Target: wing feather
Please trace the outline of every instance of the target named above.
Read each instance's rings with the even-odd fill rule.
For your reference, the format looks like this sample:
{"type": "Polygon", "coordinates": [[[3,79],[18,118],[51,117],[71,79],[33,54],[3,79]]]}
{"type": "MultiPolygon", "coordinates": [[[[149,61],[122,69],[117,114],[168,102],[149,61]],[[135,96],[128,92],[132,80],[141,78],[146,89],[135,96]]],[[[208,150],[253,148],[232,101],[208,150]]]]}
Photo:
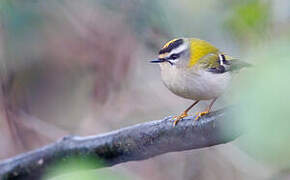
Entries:
{"type": "Polygon", "coordinates": [[[199,63],[202,67],[203,68],[207,69],[210,72],[217,73],[221,73],[238,71],[243,68],[246,67],[250,67],[251,65],[251,64],[244,62],[238,59],[235,59],[223,53],[211,53],[201,58],[199,63]]]}

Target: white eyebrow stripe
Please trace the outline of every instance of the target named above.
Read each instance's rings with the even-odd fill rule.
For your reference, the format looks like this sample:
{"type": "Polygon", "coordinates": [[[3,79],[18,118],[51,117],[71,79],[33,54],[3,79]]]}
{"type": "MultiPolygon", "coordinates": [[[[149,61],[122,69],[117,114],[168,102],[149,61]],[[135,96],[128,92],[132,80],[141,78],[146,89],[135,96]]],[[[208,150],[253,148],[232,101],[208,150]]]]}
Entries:
{"type": "Polygon", "coordinates": [[[177,48],[172,50],[168,55],[169,58],[172,54],[178,54],[182,52],[187,48],[187,44],[184,43],[177,48]]]}

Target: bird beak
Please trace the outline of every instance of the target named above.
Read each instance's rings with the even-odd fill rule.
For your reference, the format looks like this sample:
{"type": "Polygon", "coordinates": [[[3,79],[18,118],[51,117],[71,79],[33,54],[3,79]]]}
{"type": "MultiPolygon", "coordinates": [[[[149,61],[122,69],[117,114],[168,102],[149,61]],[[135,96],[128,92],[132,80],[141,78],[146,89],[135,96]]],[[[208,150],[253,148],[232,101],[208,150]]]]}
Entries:
{"type": "Polygon", "coordinates": [[[167,61],[164,59],[154,59],[156,60],[151,60],[150,63],[161,63],[167,61]]]}
{"type": "Polygon", "coordinates": [[[169,60],[165,58],[158,58],[160,59],[151,60],[150,63],[158,63],[167,62],[172,65],[174,64],[169,60]]]}

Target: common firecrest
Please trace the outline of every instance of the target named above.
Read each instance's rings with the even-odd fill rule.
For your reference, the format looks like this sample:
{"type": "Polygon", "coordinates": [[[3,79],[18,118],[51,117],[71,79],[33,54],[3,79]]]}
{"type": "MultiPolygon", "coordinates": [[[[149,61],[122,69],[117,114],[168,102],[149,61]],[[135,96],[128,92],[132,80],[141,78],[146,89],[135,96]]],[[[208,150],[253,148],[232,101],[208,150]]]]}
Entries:
{"type": "Polygon", "coordinates": [[[197,120],[202,116],[209,113],[214,103],[218,97],[222,95],[228,87],[232,78],[233,72],[238,72],[241,68],[250,66],[250,64],[244,62],[233,58],[227,55],[206,41],[195,38],[177,38],[166,43],[159,52],[158,59],[150,61],[153,63],[158,63],[160,66],[162,79],[166,87],[175,94],[187,99],[195,100],[196,101],[182,113],[179,116],[175,117],[174,126],[182,119],[188,115],[188,111],[201,100],[212,100],[211,102],[204,112],[197,113],[195,120],[197,120]]]}

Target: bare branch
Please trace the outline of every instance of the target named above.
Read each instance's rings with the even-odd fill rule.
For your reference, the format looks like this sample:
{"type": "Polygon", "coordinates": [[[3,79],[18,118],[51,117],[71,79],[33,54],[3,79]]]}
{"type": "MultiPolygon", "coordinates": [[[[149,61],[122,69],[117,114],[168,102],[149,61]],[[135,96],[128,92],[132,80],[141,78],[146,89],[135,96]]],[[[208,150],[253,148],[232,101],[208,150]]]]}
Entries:
{"type": "Polygon", "coordinates": [[[173,121],[171,117],[160,120],[148,122],[132,126],[101,135],[85,137],[71,136],[66,137],[54,143],[34,151],[28,152],[4,161],[0,163],[0,177],[7,179],[17,178],[38,179],[51,164],[57,162],[64,162],[69,157],[93,158],[102,160],[104,166],[110,166],[129,161],[144,160],[164,153],[202,148],[224,143],[234,140],[242,133],[242,129],[233,121],[232,110],[228,109],[223,109],[209,114],[203,117],[198,121],[193,121],[194,117],[188,117],[179,122],[177,126],[173,127],[173,121]]]}

